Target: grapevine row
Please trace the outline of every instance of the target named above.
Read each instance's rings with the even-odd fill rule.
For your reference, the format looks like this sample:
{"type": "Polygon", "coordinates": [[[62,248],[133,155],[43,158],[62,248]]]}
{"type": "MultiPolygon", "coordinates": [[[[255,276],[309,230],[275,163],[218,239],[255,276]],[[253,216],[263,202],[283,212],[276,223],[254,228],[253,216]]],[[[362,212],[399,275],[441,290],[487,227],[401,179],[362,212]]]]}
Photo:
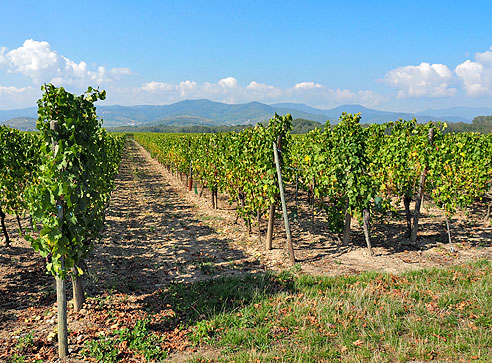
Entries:
{"type": "Polygon", "coordinates": [[[80,310],[84,297],[80,276],[83,272],[81,267],[95,240],[99,238],[104,225],[104,215],[114,184],[114,178],[118,170],[124,143],[124,137],[109,135],[101,126],[101,120],[97,118],[94,102],[105,97],[105,92],[89,88],[85,94],[78,96],[50,84],[42,86],[43,96],[38,102],[37,134],[28,134],[6,128],[0,128],[0,206],[10,213],[30,213],[31,224],[26,238],[35,250],[47,259],[47,269],[56,277],[57,287],[59,355],[62,359],[68,354],[65,279],[70,273],[73,280],[74,310],[80,310]]]}
{"type": "Polygon", "coordinates": [[[176,172],[189,175],[192,169],[193,177],[212,190],[226,193],[238,206],[238,213],[250,225],[258,215],[267,214],[270,207],[277,202],[278,189],[272,158],[271,146],[281,134],[284,180],[291,183],[295,181],[312,195],[318,207],[326,210],[331,230],[339,232],[344,231],[344,242],[348,243],[350,236],[350,222],[352,217],[358,218],[365,229],[366,239],[369,248],[369,220],[371,215],[394,209],[396,200],[402,200],[406,210],[407,234],[415,242],[422,199],[424,194],[429,196],[438,207],[442,208],[447,219],[452,217],[458,209],[463,209],[490,191],[492,182],[492,135],[443,133],[444,124],[429,123],[422,126],[414,120],[406,121],[402,120],[363,127],[360,123],[360,116],[343,113],[337,125],[314,130],[305,135],[294,137],[290,135],[290,116],[274,117],[267,128],[259,125],[241,132],[200,135],[135,134],[135,139],[163,164],[176,172]],[[412,201],[416,203],[413,214],[409,207],[412,201]]]}

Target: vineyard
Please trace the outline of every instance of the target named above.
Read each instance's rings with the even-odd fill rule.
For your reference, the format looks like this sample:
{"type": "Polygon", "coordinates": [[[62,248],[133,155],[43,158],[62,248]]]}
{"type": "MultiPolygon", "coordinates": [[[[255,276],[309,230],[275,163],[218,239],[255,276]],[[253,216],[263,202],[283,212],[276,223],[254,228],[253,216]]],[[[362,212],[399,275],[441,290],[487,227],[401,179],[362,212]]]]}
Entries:
{"type": "Polygon", "coordinates": [[[492,351],[490,312],[490,262],[479,258],[491,259],[492,134],[444,133],[446,124],[402,121],[362,127],[359,115],[342,114],[338,123],[300,135],[291,135],[291,115],[273,117],[267,126],[260,125],[237,132],[210,134],[106,134],[92,104],[106,95],[92,88],[78,97],[47,84],[39,104],[38,133],[26,133],[0,126],[0,218],[5,245],[0,255],[0,358],[9,362],[50,361],[68,356],[75,361],[333,361],[361,361],[456,360],[462,357],[486,361],[492,351]],[[402,271],[434,266],[447,266],[444,270],[402,271]]]}
{"type": "MultiPolygon", "coordinates": [[[[188,136],[164,134],[136,134],[135,139],[173,173],[186,175],[190,191],[194,180],[210,190],[214,207],[217,191],[226,194],[230,203],[236,203],[237,215],[243,218],[249,229],[255,222],[259,227],[263,215],[269,218],[266,249],[271,249],[272,224],[275,208],[279,201],[279,185],[272,157],[272,143],[281,150],[283,180],[295,186],[297,207],[299,189],[308,191],[313,217],[316,209],[327,212],[330,230],[335,233],[344,231],[343,244],[348,245],[350,238],[350,225],[353,216],[362,223],[368,250],[372,255],[369,225],[370,217],[384,217],[397,208],[394,201],[404,202],[407,227],[406,232],[411,242],[417,242],[419,214],[424,195],[428,195],[434,204],[443,211],[446,221],[449,244],[453,243],[449,224],[457,210],[463,210],[492,193],[492,135],[468,134],[443,134],[444,125],[438,124],[418,125],[415,120],[373,125],[365,129],[360,124],[360,115],[343,114],[335,127],[326,126],[324,130],[317,129],[299,137],[292,137],[289,133],[291,126],[291,116],[274,116],[268,127],[258,126],[239,133],[188,136]],[[413,200],[415,204],[413,214],[409,206],[413,200]]],[[[297,208],[293,211],[296,219],[297,208]]]]}

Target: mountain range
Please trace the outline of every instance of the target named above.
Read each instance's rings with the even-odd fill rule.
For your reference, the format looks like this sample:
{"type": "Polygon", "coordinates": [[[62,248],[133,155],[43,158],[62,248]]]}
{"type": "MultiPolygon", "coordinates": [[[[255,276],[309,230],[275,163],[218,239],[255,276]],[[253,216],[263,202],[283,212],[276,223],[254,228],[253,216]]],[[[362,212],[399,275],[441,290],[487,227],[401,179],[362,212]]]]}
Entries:
{"type": "MultiPolygon", "coordinates": [[[[492,115],[492,108],[455,107],[446,109],[431,109],[417,113],[391,112],[372,109],[357,105],[344,105],[331,109],[320,109],[297,103],[278,103],[270,105],[258,102],[252,102],[244,104],[227,104],[203,99],[198,100],[187,100],[167,105],[115,106],[97,106],[97,113],[104,121],[104,127],[170,125],[180,126],[203,125],[208,126],[253,124],[270,119],[275,113],[282,114],[290,113],[295,118],[300,118],[324,123],[328,120],[335,124],[342,112],[354,113],[362,112],[362,123],[380,123],[396,120],[400,118],[407,119],[416,118],[420,122],[435,121],[458,122],[471,122],[475,116],[492,115]]],[[[35,129],[36,107],[21,109],[0,111],[0,124],[5,124],[25,130],[35,129]]]]}

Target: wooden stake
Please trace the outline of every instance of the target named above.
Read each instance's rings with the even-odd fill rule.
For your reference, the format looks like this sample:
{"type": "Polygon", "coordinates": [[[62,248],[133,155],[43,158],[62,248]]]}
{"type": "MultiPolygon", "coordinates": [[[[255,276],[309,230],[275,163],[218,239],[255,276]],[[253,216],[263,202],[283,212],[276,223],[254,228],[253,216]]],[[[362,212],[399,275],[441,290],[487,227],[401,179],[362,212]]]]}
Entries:
{"type": "Polygon", "coordinates": [[[6,228],[5,221],[6,216],[4,212],[2,210],[0,205],[0,221],[2,229],[4,236],[5,243],[6,247],[10,247],[10,241],[8,233],[6,228]]]}
{"type": "Polygon", "coordinates": [[[351,216],[348,210],[349,204],[348,199],[346,203],[345,221],[344,226],[343,245],[346,246],[347,246],[350,241],[351,218],[351,216]]]}
{"type": "Polygon", "coordinates": [[[74,310],[75,312],[79,312],[82,308],[83,305],[85,301],[82,278],[78,271],[76,267],[75,267],[73,268],[72,269],[72,276],[73,298],[74,310]]]}
{"type": "Polygon", "coordinates": [[[373,253],[369,236],[369,221],[370,215],[368,210],[364,208],[363,213],[363,226],[365,238],[368,250],[370,255],[371,255],[372,257],[373,253]]]}
{"type": "Polygon", "coordinates": [[[193,180],[192,165],[190,162],[189,175],[188,190],[190,191],[192,190],[193,182],[193,180]]]}
{"type": "Polygon", "coordinates": [[[405,211],[406,220],[407,224],[407,233],[408,237],[410,237],[412,232],[411,218],[410,205],[412,198],[407,196],[404,196],[403,200],[405,211]]]}
{"type": "MultiPolygon", "coordinates": [[[[68,346],[67,323],[67,310],[66,289],[65,280],[59,276],[56,276],[57,304],[58,334],[58,349],[59,357],[63,362],[68,355],[68,346]]],[[[64,213],[62,200],[58,199],[56,204],[57,206],[58,212],[57,216],[60,222],[60,226],[63,219],[64,213]]],[[[55,120],[50,120],[50,129],[54,131],[58,131],[58,122],[55,120]]],[[[56,155],[58,148],[58,144],[57,140],[53,139],[51,144],[56,155]]],[[[61,270],[62,272],[64,269],[64,257],[62,256],[60,260],[61,270]]]]}
{"type": "Polygon", "coordinates": [[[292,241],[290,228],[287,211],[285,199],[284,190],[280,165],[278,154],[277,145],[273,142],[273,147],[276,166],[277,170],[278,182],[279,187],[283,213],[284,219],[285,228],[287,237],[287,246],[289,254],[290,262],[295,265],[295,258],[292,241]]]}
{"type": "Polygon", "coordinates": [[[258,235],[258,239],[261,245],[262,240],[261,235],[261,226],[260,221],[261,223],[261,217],[259,209],[257,212],[257,225],[258,235]]]}
{"type": "MultiPolygon", "coordinates": [[[[265,246],[266,250],[271,250],[272,248],[273,237],[274,227],[275,212],[276,206],[276,201],[274,201],[270,206],[268,223],[266,241],[265,246]]],[[[277,148],[281,148],[282,140],[281,136],[279,135],[277,139],[277,148]]],[[[276,163],[275,159],[275,155],[273,161],[275,163],[276,163]]],[[[276,197],[274,198],[278,200],[278,196],[274,196],[276,197]]]]}
{"type": "Polygon", "coordinates": [[[294,222],[298,222],[299,207],[298,206],[298,174],[296,171],[295,184],[295,204],[296,208],[295,211],[295,215],[294,222]]]}
{"type": "MultiPolygon", "coordinates": [[[[425,189],[425,183],[427,171],[427,166],[424,166],[424,169],[422,171],[419,183],[418,197],[415,204],[415,207],[413,223],[413,227],[410,239],[412,243],[415,243],[417,239],[418,226],[418,222],[420,215],[420,210],[422,203],[424,195],[425,189]]],[[[433,141],[434,130],[432,127],[429,131],[428,139],[430,144],[432,145],[433,141]]]]}
{"type": "Polygon", "coordinates": [[[275,207],[275,203],[270,204],[269,215],[267,232],[265,248],[267,250],[271,250],[272,248],[273,234],[274,227],[275,207]]]}
{"type": "MultiPolygon", "coordinates": [[[[68,345],[67,322],[67,310],[66,287],[65,280],[58,276],[56,278],[57,302],[58,324],[58,345],[59,347],[58,351],[60,359],[64,360],[68,355],[68,345]]],[[[62,256],[61,261],[61,269],[65,268],[64,267],[64,259],[62,256]]]]}
{"type": "Polygon", "coordinates": [[[314,194],[315,186],[315,180],[313,176],[312,184],[311,185],[312,193],[312,197],[311,214],[311,222],[314,227],[315,213],[314,215],[315,209],[314,211],[315,205],[315,192],[314,194]]]}
{"type": "Polygon", "coordinates": [[[445,220],[447,228],[448,241],[450,246],[450,249],[453,254],[454,251],[454,247],[452,242],[450,230],[450,226],[446,211],[445,212],[445,220]]]}

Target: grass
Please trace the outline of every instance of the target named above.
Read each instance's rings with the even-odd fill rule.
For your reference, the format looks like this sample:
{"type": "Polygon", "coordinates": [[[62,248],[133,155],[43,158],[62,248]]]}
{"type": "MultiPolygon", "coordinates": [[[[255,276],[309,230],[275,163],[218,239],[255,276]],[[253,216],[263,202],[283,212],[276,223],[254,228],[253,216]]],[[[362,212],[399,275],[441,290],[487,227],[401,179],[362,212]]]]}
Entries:
{"type": "MultiPolygon", "coordinates": [[[[275,275],[249,275],[239,278],[227,278],[191,284],[174,284],[160,295],[161,302],[175,311],[174,320],[168,329],[182,328],[188,330],[187,339],[199,351],[215,351],[214,356],[195,354],[191,362],[328,362],[335,361],[354,362],[473,361],[490,362],[492,355],[492,265],[490,261],[479,261],[470,264],[442,269],[422,270],[399,275],[376,273],[364,273],[356,276],[322,277],[286,272],[275,275]]],[[[152,359],[165,359],[156,351],[152,351],[149,339],[158,345],[158,339],[151,330],[142,335],[143,343],[135,348],[143,355],[152,359]]],[[[138,337],[137,333],[127,336],[138,337]]]]}

